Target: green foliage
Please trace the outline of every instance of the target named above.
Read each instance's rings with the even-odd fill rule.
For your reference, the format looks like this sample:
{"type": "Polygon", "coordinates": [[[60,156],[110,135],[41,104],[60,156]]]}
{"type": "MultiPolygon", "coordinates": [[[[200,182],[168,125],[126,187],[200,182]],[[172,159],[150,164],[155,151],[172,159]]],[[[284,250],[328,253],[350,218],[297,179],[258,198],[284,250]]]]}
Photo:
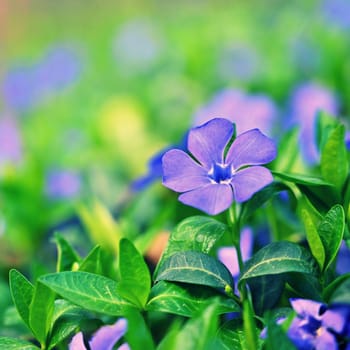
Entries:
{"type": "Polygon", "coordinates": [[[228,288],[232,291],[233,281],[232,276],[226,267],[218,260],[206,254],[194,251],[186,251],[182,252],[179,252],[172,255],[163,263],[158,271],[156,282],[163,280],[179,282],[192,283],[225,290],[228,288]]]}
{"type": "Polygon", "coordinates": [[[159,281],[151,290],[150,298],[146,306],[146,310],[164,312],[188,317],[192,317],[197,313],[199,309],[202,309],[216,301],[217,305],[216,311],[220,314],[222,313],[235,312],[239,312],[241,307],[231,298],[225,296],[210,288],[206,288],[201,285],[197,285],[173,283],[165,281],[159,281]]]}
{"type": "Polygon", "coordinates": [[[103,276],[98,275],[86,272],[75,271],[73,272],[65,272],[49,274],[40,277],[39,281],[67,300],[86,309],[94,312],[117,316],[121,316],[130,309],[135,308],[135,306],[127,300],[120,296],[117,292],[117,282],[103,276]]]}
{"type": "Polygon", "coordinates": [[[119,295],[137,305],[141,308],[143,308],[147,302],[151,287],[151,277],[150,272],[143,258],[130,240],[124,238],[120,241],[119,256],[119,281],[117,289],[119,295]]]}
{"type": "Polygon", "coordinates": [[[23,340],[15,339],[8,337],[0,337],[0,347],[1,349],[12,350],[38,350],[39,348],[30,343],[23,340]]]}

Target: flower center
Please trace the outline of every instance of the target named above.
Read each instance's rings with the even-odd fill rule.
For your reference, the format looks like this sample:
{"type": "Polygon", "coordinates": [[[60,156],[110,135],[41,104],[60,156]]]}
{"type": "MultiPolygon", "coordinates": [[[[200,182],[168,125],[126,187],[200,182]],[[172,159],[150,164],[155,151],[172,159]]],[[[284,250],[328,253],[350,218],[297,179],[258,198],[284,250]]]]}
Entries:
{"type": "Polygon", "coordinates": [[[233,174],[233,172],[232,168],[230,164],[227,164],[215,163],[208,173],[210,177],[214,183],[227,184],[231,182],[233,174]]]}

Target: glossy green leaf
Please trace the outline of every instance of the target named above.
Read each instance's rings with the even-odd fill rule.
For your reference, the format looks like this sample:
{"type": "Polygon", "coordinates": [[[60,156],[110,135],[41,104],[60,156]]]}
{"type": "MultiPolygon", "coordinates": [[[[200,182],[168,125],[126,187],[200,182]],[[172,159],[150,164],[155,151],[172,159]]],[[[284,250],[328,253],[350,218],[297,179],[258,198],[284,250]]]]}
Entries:
{"type": "Polygon", "coordinates": [[[63,236],[59,234],[55,234],[55,238],[54,239],[56,244],[57,250],[57,258],[56,271],[58,272],[65,271],[69,271],[71,270],[74,263],[79,262],[80,258],[78,255],[68,242],[63,236]]]}
{"type": "Polygon", "coordinates": [[[117,292],[117,282],[111,279],[98,275],[86,272],[75,271],[73,272],[65,272],[43,275],[39,280],[61,296],[66,299],[88,310],[101,313],[117,316],[122,316],[125,312],[135,306],[122,297],[117,292]]]}
{"type": "Polygon", "coordinates": [[[147,302],[151,287],[151,277],[149,269],[142,256],[135,247],[132,242],[124,238],[120,240],[119,258],[119,262],[118,260],[120,280],[118,286],[118,292],[122,297],[143,308],[147,302]]]}
{"type": "Polygon", "coordinates": [[[323,299],[327,302],[329,302],[329,300],[336,291],[346,280],[350,280],[350,273],[347,273],[339,276],[328,285],[326,287],[323,292],[323,299]]]}
{"type": "Polygon", "coordinates": [[[284,289],[285,281],[285,277],[283,273],[279,275],[265,275],[249,279],[248,283],[249,285],[249,290],[251,291],[254,308],[256,314],[262,316],[265,311],[275,306],[280,298],[282,293],[284,289]]]}
{"type": "Polygon", "coordinates": [[[324,269],[326,270],[331,264],[334,260],[340,247],[343,237],[345,226],[345,214],[343,209],[341,205],[335,205],[330,209],[321,222],[318,227],[318,231],[319,235],[324,247],[325,253],[325,264],[324,269]]]}
{"type": "Polygon", "coordinates": [[[18,312],[21,317],[27,326],[30,328],[29,317],[29,309],[34,293],[34,287],[21,273],[14,269],[12,269],[9,274],[9,278],[11,294],[15,305],[18,312]]]}
{"type": "Polygon", "coordinates": [[[175,253],[185,251],[195,251],[205,253],[209,253],[215,244],[225,233],[228,229],[226,225],[210,217],[198,216],[194,216],[186,219],[179,223],[170,236],[168,244],[163,253],[155,272],[156,277],[158,270],[165,260],[175,253]]]}
{"type": "Polygon", "coordinates": [[[222,347],[219,349],[226,350],[247,350],[247,345],[243,328],[242,320],[239,318],[225,322],[218,330],[217,336],[221,341],[222,347]]]}
{"type": "Polygon", "coordinates": [[[81,271],[88,272],[96,274],[100,274],[102,270],[101,263],[101,247],[99,246],[95,246],[83,260],[79,263],[79,266],[78,270],[81,271]]]}
{"type": "Polygon", "coordinates": [[[346,146],[344,141],[345,137],[345,129],[344,125],[338,125],[329,135],[328,139],[325,143],[321,151],[321,162],[320,162],[322,177],[328,182],[334,185],[338,190],[340,192],[343,186],[349,172],[349,167],[348,163],[346,146]]]}
{"type": "Polygon", "coordinates": [[[232,299],[221,294],[210,288],[205,288],[202,286],[198,286],[187,284],[180,284],[164,281],[160,281],[152,288],[149,301],[146,306],[146,310],[151,311],[157,311],[180,315],[187,317],[193,317],[198,311],[216,300],[218,306],[216,310],[219,314],[231,312],[236,312],[240,311],[239,305],[232,299]]]}
{"type": "Polygon", "coordinates": [[[273,182],[273,183],[265,187],[261,190],[253,195],[253,197],[248,201],[243,204],[242,208],[241,219],[243,222],[249,218],[254,212],[264,204],[273,196],[277,193],[287,189],[289,188],[281,182],[273,182]]]}
{"type": "Polygon", "coordinates": [[[34,291],[33,297],[30,306],[29,320],[30,326],[34,334],[39,341],[42,345],[46,343],[47,336],[50,331],[52,324],[52,318],[54,310],[54,305],[55,293],[49,288],[45,285],[38,281],[37,282],[34,291]]]}
{"type": "Polygon", "coordinates": [[[205,350],[217,348],[218,347],[214,347],[218,325],[218,314],[216,310],[217,304],[213,303],[210,305],[194,318],[189,319],[183,327],[179,332],[176,338],[176,343],[174,347],[168,350],[175,350],[179,349],[184,350],[205,350]]]}
{"type": "Polygon", "coordinates": [[[50,339],[48,349],[52,349],[60,343],[65,339],[66,339],[78,330],[79,326],[79,320],[77,319],[62,318],[56,322],[52,330],[52,334],[50,339]]]}
{"type": "Polygon", "coordinates": [[[272,275],[290,272],[296,272],[308,274],[316,274],[318,271],[317,264],[308,250],[295,243],[284,241],[274,242],[260,249],[251,259],[247,261],[240,277],[240,282],[251,278],[266,275],[272,275]]]}
{"type": "Polygon", "coordinates": [[[231,290],[233,284],[233,280],[231,275],[227,268],[218,260],[206,254],[193,251],[186,251],[184,252],[179,252],[174,254],[166,260],[164,262],[159,269],[156,281],[165,280],[169,281],[182,282],[209,286],[214,288],[227,289],[231,290]]]}
{"type": "Polygon", "coordinates": [[[9,350],[38,350],[39,348],[34,345],[33,344],[23,340],[11,338],[9,337],[0,337],[0,349],[9,350]]]}
{"type": "Polygon", "coordinates": [[[326,257],[325,249],[320,236],[317,228],[322,219],[322,215],[317,211],[307,198],[306,196],[302,196],[298,203],[298,212],[303,222],[305,228],[306,236],[311,252],[314,257],[319,265],[320,269],[323,269],[326,257]]]}
{"type": "Polygon", "coordinates": [[[323,179],[316,177],[307,175],[299,174],[292,174],[273,171],[272,173],[274,176],[286,181],[291,182],[298,184],[310,186],[332,186],[332,182],[328,182],[323,179]]]}
{"type": "Polygon", "coordinates": [[[151,350],[155,349],[155,347],[151,332],[146,323],[142,315],[138,310],[134,309],[127,312],[125,316],[127,319],[127,331],[125,337],[131,349],[136,350],[143,350],[147,349],[151,350]]]}
{"type": "Polygon", "coordinates": [[[318,279],[314,276],[309,274],[293,273],[289,273],[285,275],[285,279],[289,286],[301,297],[307,299],[311,299],[321,301],[322,299],[321,293],[322,289],[318,279]]]}
{"type": "Polygon", "coordinates": [[[330,298],[330,302],[333,303],[345,303],[349,304],[350,302],[350,278],[348,278],[342,282],[339,286],[332,294],[330,298]]]}

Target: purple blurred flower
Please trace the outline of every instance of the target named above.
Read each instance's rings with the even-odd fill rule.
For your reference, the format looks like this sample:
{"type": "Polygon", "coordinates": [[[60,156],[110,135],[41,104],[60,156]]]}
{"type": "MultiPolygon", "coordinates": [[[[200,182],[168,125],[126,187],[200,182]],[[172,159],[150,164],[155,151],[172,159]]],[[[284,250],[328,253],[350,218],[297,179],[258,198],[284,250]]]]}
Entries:
{"type": "Polygon", "coordinates": [[[346,29],[350,27],[350,2],[347,0],[323,0],[322,7],[323,13],[327,22],[330,22],[342,28],[346,29]]]}
{"type": "Polygon", "coordinates": [[[162,45],[159,36],[159,34],[153,24],[145,20],[134,20],[128,22],[121,27],[118,32],[113,44],[113,51],[117,64],[125,68],[125,66],[129,68],[126,72],[122,67],[122,71],[132,74],[135,70],[138,71],[146,69],[153,65],[159,57],[162,45]]]}
{"type": "MultiPolygon", "coordinates": [[[[112,350],[119,339],[126,333],[127,329],[127,320],[121,317],[115,324],[111,325],[107,325],[102,327],[94,334],[92,338],[89,342],[90,350],[112,350]]],[[[87,350],[85,346],[82,332],[78,332],[72,339],[69,345],[69,350],[87,350]]],[[[118,350],[129,350],[129,345],[125,343],[119,347],[118,346],[118,350]]]]}
{"type": "Polygon", "coordinates": [[[233,200],[240,202],[246,201],[254,194],[273,181],[272,174],[267,168],[260,166],[273,160],[276,156],[276,148],[272,140],[268,138],[257,129],[250,130],[238,136],[225,152],[227,147],[233,135],[234,129],[233,124],[226,119],[216,118],[204,124],[190,130],[188,136],[187,147],[193,158],[182,150],[173,149],[165,153],[162,159],[163,165],[163,184],[174,191],[182,193],[179,197],[180,201],[203,211],[211,215],[215,215],[224,211],[232,204],[233,200]]]}
{"type": "Polygon", "coordinates": [[[347,131],[345,135],[345,142],[347,150],[349,150],[350,152],[350,131],[347,131]]]}
{"type": "Polygon", "coordinates": [[[315,133],[315,128],[316,112],[322,110],[332,115],[337,114],[339,108],[337,99],[333,93],[324,86],[314,83],[306,83],[297,87],[292,94],[290,103],[291,105],[291,115],[292,113],[291,123],[300,126],[300,141],[302,154],[308,163],[313,164],[317,162],[319,157],[315,141],[316,138],[315,133]]]}
{"type": "Polygon", "coordinates": [[[259,66],[261,59],[258,55],[254,47],[250,46],[246,43],[234,43],[230,46],[224,47],[219,57],[218,61],[219,63],[218,68],[218,72],[221,77],[225,79],[230,79],[234,78],[235,80],[248,81],[254,77],[258,72],[260,65],[259,66]]]}
{"type": "Polygon", "coordinates": [[[336,271],[339,275],[347,273],[350,273],[350,250],[346,244],[345,245],[345,241],[342,241],[342,243],[338,252],[337,256],[336,267],[336,271]]]}
{"type": "Polygon", "coordinates": [[[73,83],[78,77],[81,71],[81,58],[76,48],[61,45],[50,49],[41,60],[33,64],[20,65],[9,70],[6,74],[2,84],[2,93],[7,107],[11,109],[22,111],[34,107],[48,96],[60,91],[73,83]]]}
{"type": "MultiPolygon", "coordinates": [[[[228,269],[231,273],[235,281],[235,285],[236,291],[235,291],[238,295],[237,282],[240,272],[237,254],[237,251],[235,247],[228,246],[226,247],[222,247],[218,249],[218,258],[228,269]]],[[[247,227],[242,229],[240,240],[240,247],[242,255],[243,262],[247,261],[251,257],[253,248],[253,233],[251,228],[247,227]]]]}
{"type": "Polygon", "coordinates": [[[339,349],[337,337],[347,337],[350,335],[349,331],[350,311],[350,305],[342,304],[336,304],[329,307],[319,302],[313,300],[301,299],[291,299],[290,301],[293,308],[297,315],[293,320],[288,330],[288,335],[298,349],[307,350],[334,350],[339,349]]]}
{"type": "Polygon", "coordinates": [[[10,118],[6,117],[4,119],[0,119],[0,168],[5,164],[10,163],[16,163],[20,161],[22,157],[22,143],[21,136],[19,132],[18,128],[14,120],[10,118]]]}
{"type": "Polygon", "coordinates": [[[46,176],[45,191],[49,198],[59,199],[63,199],[75,197],[79,193],[81,185],[80,178],[76,172],[66,170],[52,171],[46,176]]]}
{"type": "Polygon", "coordinates": [[[257,128],[267,135],[271,136],[274,122],[276,122],[277,112],[277,108],[272,100],[268,96],[261,94],[246,94],[241,91],[232,89],[228,89],[222,91],[215,96],[212,101],[198,110],[194,117],[194,125],[199,125],[216,117],[222,117],[227,119],[236,124],[237,133],[240,134],[250,129],[257,128]]]}

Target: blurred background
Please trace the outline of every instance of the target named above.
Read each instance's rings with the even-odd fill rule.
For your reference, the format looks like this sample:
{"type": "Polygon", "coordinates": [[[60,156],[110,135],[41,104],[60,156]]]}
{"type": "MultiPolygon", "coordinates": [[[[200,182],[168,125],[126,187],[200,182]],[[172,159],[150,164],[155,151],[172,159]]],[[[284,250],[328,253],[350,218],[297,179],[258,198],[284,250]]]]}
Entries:
{"type": "MultiPolygon", "coordinates": [[[[55,231],[79,231],[79,212],[93,227],[94,216],[86,211],[92,202],[96,215],[105,223],[117,213],[134,192],[127,227],[141,231],[144,223],[155,218],[159,208],[155,199],[141,186],[133,192],[132,184],[148,173],[148,160],[166,146],[180,143],[187,129],[214,116],[228,116],[237,122],[238,133],[252,127],[259,127],[270,136],[278,138],[283,131],[294,125],[302,125],[302,140],[307,140],[316,110],[323,109],[347,122],[350,109],[350,2],[346,0],[307,1],[303,0],[163,1],[31,0],[1,0],[0,5],[0,271],[5,281],[10,267],[36,266],[34,262],[50,253],[50,240],[55,231]]],[[[315,150],[306,145],[304,153],[311,165],[315,160],[315,150]]],[[[75,243],[79,248],[85,244],[78,235],[75,243]]]]}

